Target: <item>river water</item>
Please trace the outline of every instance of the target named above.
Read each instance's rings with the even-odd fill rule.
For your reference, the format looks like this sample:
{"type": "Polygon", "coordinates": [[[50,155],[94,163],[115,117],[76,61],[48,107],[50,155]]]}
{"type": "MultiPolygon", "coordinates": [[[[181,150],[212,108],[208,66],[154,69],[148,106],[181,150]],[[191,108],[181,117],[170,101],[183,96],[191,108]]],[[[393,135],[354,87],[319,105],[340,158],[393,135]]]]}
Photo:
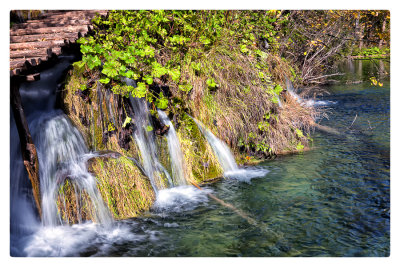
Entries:
{"type": "Polygon", "coordinates": [[[152,210],[141,217],[117,222],[110,229],[91,223],[53,228],[40,227],[30,232],[15,245],[19,256],[230,256],[390,256],[390,83],[388,78],[379,76],[384,86],[376,87],[371,85],[367,78],[375,75],[375,63],[356,61],[341,65],[339,69],[347,71],[340,79],[340,83],[324,88],[330,93],[318,99],[330,104],[323,109],[330,119],[324,118],[318,123],[337,129],[341,134],[337,135],[315,131],[312,135],[313,149],[304,153],[282,156],[251,168],[265,171],[263,175],[252,179],[227,178],[199,190],[192,186],[182,186],[160,190],[152,210]],[[257,223],[251,223],[232,209],[208,197],[209,192],[231,205],[257,223]],[[363,82],[355,84],[344,84],[350,80],[363,82]],[[357,113],[357,119],[352,123],[357,113]]]}

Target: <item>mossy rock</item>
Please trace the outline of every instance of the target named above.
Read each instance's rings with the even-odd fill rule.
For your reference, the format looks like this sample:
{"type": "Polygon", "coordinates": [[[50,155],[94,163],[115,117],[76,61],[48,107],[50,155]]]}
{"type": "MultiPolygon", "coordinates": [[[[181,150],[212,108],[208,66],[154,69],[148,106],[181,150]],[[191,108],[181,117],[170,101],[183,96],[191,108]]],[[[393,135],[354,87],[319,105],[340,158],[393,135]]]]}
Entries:
{"type": "Polygon", "coordinates": [[[110,90],[102,86],[98,81],[94,82],[90,82],[84,75],[82,70],[78,66],[74,66],[70,72],[64,89],[62,93],[63,110],[78,129],[82,135],[88,148],[95,151],[108,150],[112,150],[131,157],[139,158],[139,151],[132,137],[129,135],[128,144],[129,149],[121,148],[119,141],[119,137],[127,130],[122,127],[126,116],[132,116],[129,112],[130,108],[125,106],[121,96],[113,94],[110,90]],[[79,88],[87,84],[93,85],[83,91],[79,88]]]}
{"type": "Polygon", "coordinates": [[[181,125],[177,131],[177,135],[179,139],[183,155],[184,155],[186,166],[186,171],[185,175],[188,180],[198,183],[202,183],[205,181],[214,179],[223,176],[223,170],[218,161],[212,149],[194,121],[188,115],[184,115],[181,121],[181,125]]]}
{"type": "Polygon", "coordinates": [[[134,162],[124,156],[117,159],[111,158],[98,157],[89,160],[89,169],[96,177],[98,182],[97,186],[114,219],[124,219],[138,216],[143,212],[149,210],[155,199],[155,193],[148,178],[143,174],[141,172],[134,162]]]}
{"type": "Polygon", "coordinates": [[[89,196],[84,190],[82,193],[72,179],[67,178],[59,188],[57,198],[57,205],[58,213],[61,217],[62,221],[68,224],[74,224],[79,223],[90,220],[92,221],[96,221],[96,217],[94,213],[94,208],[91,201],[89,196]]]}

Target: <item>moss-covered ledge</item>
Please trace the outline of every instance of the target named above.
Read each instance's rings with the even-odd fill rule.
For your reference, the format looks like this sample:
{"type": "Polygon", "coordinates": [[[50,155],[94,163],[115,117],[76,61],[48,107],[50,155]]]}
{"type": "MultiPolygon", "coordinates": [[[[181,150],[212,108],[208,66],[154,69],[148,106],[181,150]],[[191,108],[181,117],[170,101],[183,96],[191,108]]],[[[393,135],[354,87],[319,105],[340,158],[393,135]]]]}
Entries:
{"type": "Polygon", "coordinates": [[[114,219],[124,219],[138,216],[143,212],[149,210],[155,199],[155,193],[148,178],[144,175],[141,172],[134,162],[126,157],[123,156],[116,159],[112,158],[100,157],[89,159],[89,171],[93,173],[97,179],[98,183],[97,186],[114,219]]]}

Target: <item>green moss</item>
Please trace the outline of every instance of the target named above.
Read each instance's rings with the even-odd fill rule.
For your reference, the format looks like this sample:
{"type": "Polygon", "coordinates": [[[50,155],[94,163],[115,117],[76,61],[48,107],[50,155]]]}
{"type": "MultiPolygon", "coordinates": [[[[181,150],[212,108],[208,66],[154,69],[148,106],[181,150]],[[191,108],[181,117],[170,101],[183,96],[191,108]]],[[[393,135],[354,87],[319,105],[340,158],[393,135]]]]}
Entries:
{"type": "Polygon", "coordinates": [[[204,181],[222,176],[223,171],[217,159],[207,141],[200,131],[195,122],[190,117],[185,114],[182,118],[181,125],[177,131],[177,133],[181,146],[182,151],[188,168],[186,175],[188,179],[200,184],[204,181]]]}
{"type": "Polygon", "coordinates": [[[98,181],[98,188],[103,198],[107,204],[115,219],[124,219],[137,216],[150,208],[155,198],[155,194],[149,180],[146,176],[142,175],[140,171],[132,161],[125,157],[120,157],[119,159],[107,158],[95,158],[90,161],[90,169],[94,174],[98,181]]]}
{"type": "Polygon", "coordinates": [[[73,181],[69,179],[65,179],[64,183],[60,185],[57,194],[57,202],[56,202],[58,213],[63,221],[69,224],[73,224],[84,221],[90,220],[95,221],[94,208],[90,199],[85,191],[77,193],[77,187],[73,181]]]}

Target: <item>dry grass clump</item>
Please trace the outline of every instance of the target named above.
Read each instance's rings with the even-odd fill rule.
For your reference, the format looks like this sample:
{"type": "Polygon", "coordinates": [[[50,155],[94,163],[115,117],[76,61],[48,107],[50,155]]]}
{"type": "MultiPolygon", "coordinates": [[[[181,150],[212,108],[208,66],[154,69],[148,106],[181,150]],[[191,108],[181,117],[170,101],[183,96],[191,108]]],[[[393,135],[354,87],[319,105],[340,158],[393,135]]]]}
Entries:
{"type": "Polygon", "coordinates": [[[200,120],[217,136],[230,145],[236,153],[245,152],[251,155],[257,155],[270,156],[288,150],[294,151],[303,149],[308,143],[307,137],[314,114],[313,109],[302,106],[288,97],[282,92],[279,97],[282,103],[282,107],[280,107],[276,98],[280,91],[278,85],[284,84],[286,77],[290,76],[290,67],[287,62],[274,55],[266,54],[260,56],[244,53],[240,50],[239,45],[232,42],[221,42],[212,47],[204,56],[197,59],[189,58],[182,68],[182,75],[194,88],[187,94],[173,87],[171,89],[173,94],[186,100],[186,104],[192,115],[200,120]],[[201,63],[201,70],[194,70],[191,65],[201,63]],[[210,86],[210,80],[215,81],[216,87],[210,86]]]}

